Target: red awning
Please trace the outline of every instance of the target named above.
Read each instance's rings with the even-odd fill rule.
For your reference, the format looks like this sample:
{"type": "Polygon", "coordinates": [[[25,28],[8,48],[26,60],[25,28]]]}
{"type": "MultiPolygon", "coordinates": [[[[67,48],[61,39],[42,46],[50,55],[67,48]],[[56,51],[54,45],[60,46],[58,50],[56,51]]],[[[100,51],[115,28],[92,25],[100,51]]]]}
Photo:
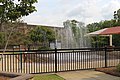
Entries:
{"type": "Polygon", "coordinates": [[[99,35],[104,31],[108,29],[109,28],[103,28],[105,29],[100,29],[100,30],[89,33],[84,36],[99,36],[97,35],[104,36],[109,36],[107,35],[99,35]]]}
{"type": "Polygon", "coordinates": [[[110,46],[112,46],[112,34],[120,34],[120,26],[118,26],[116,27],[106,28],[93,32],[87,34],[87,36],[90,35],[91,36],[104,35],[109,35],[110,37],[110,46]]]}
{"type": "Polygon", "coordinates": [[[102,35],[107,35],[116,34],[120,34],[120,26],[116,26],[118,27],[114,27],[108,28],[99,34],[102,35]]]}

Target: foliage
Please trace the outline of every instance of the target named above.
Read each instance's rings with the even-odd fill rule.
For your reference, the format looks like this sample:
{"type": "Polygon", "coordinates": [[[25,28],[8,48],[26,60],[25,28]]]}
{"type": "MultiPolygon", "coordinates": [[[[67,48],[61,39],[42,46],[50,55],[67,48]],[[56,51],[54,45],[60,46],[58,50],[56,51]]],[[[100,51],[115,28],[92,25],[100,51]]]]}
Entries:
{"type": "Polygon", "coordinates": [[[28,45],[30,42],[30,40],[28,36],[23,33],[16,31],[15,30],[13,34],[12,32],[12,34],[9,41],[9,45],[22,45],[20,44],[24,45],[28,45]]]}
{"type": "Polygon", "coordinates": [[[120,35],[118,34],[114,34],[113,37],[113,45],[118,46],[120,46],[120,43],[119,45],[120,41],[120,35]]]}
{"type": "Polygon", "coordinates": [[[51,48],[50,47],[46,47],[45,45],[45,47],[43,46],[41,47],[39,47],[38,50],[50,50],[51,48]]]}
{"type": "Polygon", "coordinates": [[[42,75],[36,76],[32,79],[37,80],[65,80],[63,78],[55,74],[52,74],[48,75],[42,75]]]}
{"type": "Polygon", "coordinates": [[[16,21],[24,16],[27,16],[35,11],[36,11],[35,6],[32,4],[37,3],[37,0],[0,0],[0,31],[3,32],[4,32],[5,39],[4,40],[5,45],[4,52],[6,49],[9,41],[9,37],[10,38],[13,31],[15,27],[13,26],[8,27],[10,32],[9,34],[7,30],[6,30],[4,25],[7,23],[8,25],[10,22],[11,25],[15,23],[16,23],[16,21]]]}
{"type": "Polygon", "coordinates": [[[43,27],[39,26],[37,27],[31,31],[30,30],[29,36],[31,40],[35,43],[39,43],[43,42],[41,43],[46,42],[44,43],[49,42],[56,40],[55,39],[55,35],[53,30],[47,27],[41,26],[43,27]]]}
{"type": "Polygon", "coordinates": [[[89,32],[91,32],[96,31],[101,29],[106,28],[117,26],[119,26],[120,24],[120,23],[116,22],[116,20],[110,19],[112,20],[108,20],[97,22],[90,24],[87,25],[89,32]]]}
{"type": "Polygon", "coordinates": [[[120,9],[116,10],[118,11],[114,11],[114,19],[118,21],[119,23],[120,21],[120,9]]]}
{"type": "Polygon", "coordinates": [[[77,34],[77,30],[78,30],[76,26],[78,25],[76,23],[78,22],[75,20],[71,20],[72,27],[72,31],[74,34],[75,37],[77,34]]]}
{"type": "MultiPolygon", "coordinates": [[[[88,29],[88,33],[91,32],[92,32],[105,28],[113,27],[118,26],[120,26],[120,22],[115,21],[117,20],[112,19],[110,20],[101,21],[97,23],[98,22],[90,24],[87,25],[88,29]]],[[[94,36],[96,37],[91,37],[92,43],[93,45],[91,46],[96,46],[96,44],[98,47],[102,47],[106,45],[108,45],[109,47],[108,40],[109,42],[108,38],[110,37],[106,37],[94,36]],[[98,44],[99,44],[98,46],[97,43],[98,44]],[[96,39],[97,39],[97,40],[96,41],[96,39]],[[99,41],[98,42],[98,40],[99,40],[99,41]],[[100,45],[102,45],[100,46],[99,45],[100,45]]],[[[120,44],[117,43],[120,42],[119,39],[120,39],[119,35],[113,35],[113,45],[118,46],[120,46],[120,44]]]]}
{"type": "Polygon", "coordinates": [[[15,21],[20,18],[24,16],[27,16],[35,11],[36,11],[35,6],[32,4],[37,3],[37,0],[0,0],[0,24],[1,24],[5,22],[10,22],[15,21]]]}
{"type": "Polygon", "coordinates": [[[119,71],[120,73],[120,65],[119,63],[116,67],[117,71],[119,71]]]}
{"type": "Polygon", "coordinates": [[[36,12],[35,6],[33,4],[37,2],[37,0],[0,0],[0,17],[1,23],[5,21],[16,21],[18,18],[29,15],[29,14],[34,12],[35,10],[36,12]]]}

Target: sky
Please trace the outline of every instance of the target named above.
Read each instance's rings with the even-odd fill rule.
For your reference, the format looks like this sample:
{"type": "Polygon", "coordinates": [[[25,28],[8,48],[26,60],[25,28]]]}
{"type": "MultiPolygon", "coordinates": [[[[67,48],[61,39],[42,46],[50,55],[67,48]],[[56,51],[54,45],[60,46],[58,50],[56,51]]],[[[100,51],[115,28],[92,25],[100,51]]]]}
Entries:
{"type": "Polygon", "coordinates": [[[23,21],[29,24],[40,25],[45,25],[52,26],[61,27],[63,26],[63,22],[65,22],[67,20],[76,20],[82,22],[84,22],[86,25],[94,22],[98,22],[104,20],[109,20],[115,18],[113,17],[114,11],[115,11],[119,9],[120,9],[120,0],[38,0],[38,3],[35,4],[37,11],[38,12],[35,12],[29,15],[30,16],[23,17],[23,21]]]}

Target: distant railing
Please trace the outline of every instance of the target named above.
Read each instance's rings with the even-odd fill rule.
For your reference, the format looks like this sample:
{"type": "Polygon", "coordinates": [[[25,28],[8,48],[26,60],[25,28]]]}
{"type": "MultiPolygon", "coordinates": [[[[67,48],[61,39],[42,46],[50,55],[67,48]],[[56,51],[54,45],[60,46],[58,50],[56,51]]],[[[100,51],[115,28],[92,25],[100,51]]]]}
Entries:
{"type": "MultiPolygon", "coordinates": [[[[78,70],[87,69],[91,69],[103,67],[107,67],[116,66],[119,62],[120,64],[120,48],[110,48],[104,47],[106,48],[90,48],[72,49],[63,49],[45,50],[36,50],[14,51],[6,51],[6,53],[2,55],[2,54],[0,54],[1,58],[1,62],[0,60],[1,66],[1,70],[4,71],[12,72],[25,73],[43,73],[54,72],[67,71],[78,70]]],[[[2,53],[2,51],[0,51],[0,53],[2,53]]]]}

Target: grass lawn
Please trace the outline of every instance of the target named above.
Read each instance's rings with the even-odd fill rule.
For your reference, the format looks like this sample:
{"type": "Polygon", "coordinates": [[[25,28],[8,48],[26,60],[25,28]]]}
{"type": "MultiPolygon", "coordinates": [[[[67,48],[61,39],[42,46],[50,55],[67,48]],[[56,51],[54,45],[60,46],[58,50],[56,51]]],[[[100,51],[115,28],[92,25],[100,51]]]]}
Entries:
{"type": "Polygon", "coordinates": [[[66,80],[61,77],[55,74],[51,74],[49,75],[39,75],[34,77],[33,79],[36,80],[66,80]]]}

